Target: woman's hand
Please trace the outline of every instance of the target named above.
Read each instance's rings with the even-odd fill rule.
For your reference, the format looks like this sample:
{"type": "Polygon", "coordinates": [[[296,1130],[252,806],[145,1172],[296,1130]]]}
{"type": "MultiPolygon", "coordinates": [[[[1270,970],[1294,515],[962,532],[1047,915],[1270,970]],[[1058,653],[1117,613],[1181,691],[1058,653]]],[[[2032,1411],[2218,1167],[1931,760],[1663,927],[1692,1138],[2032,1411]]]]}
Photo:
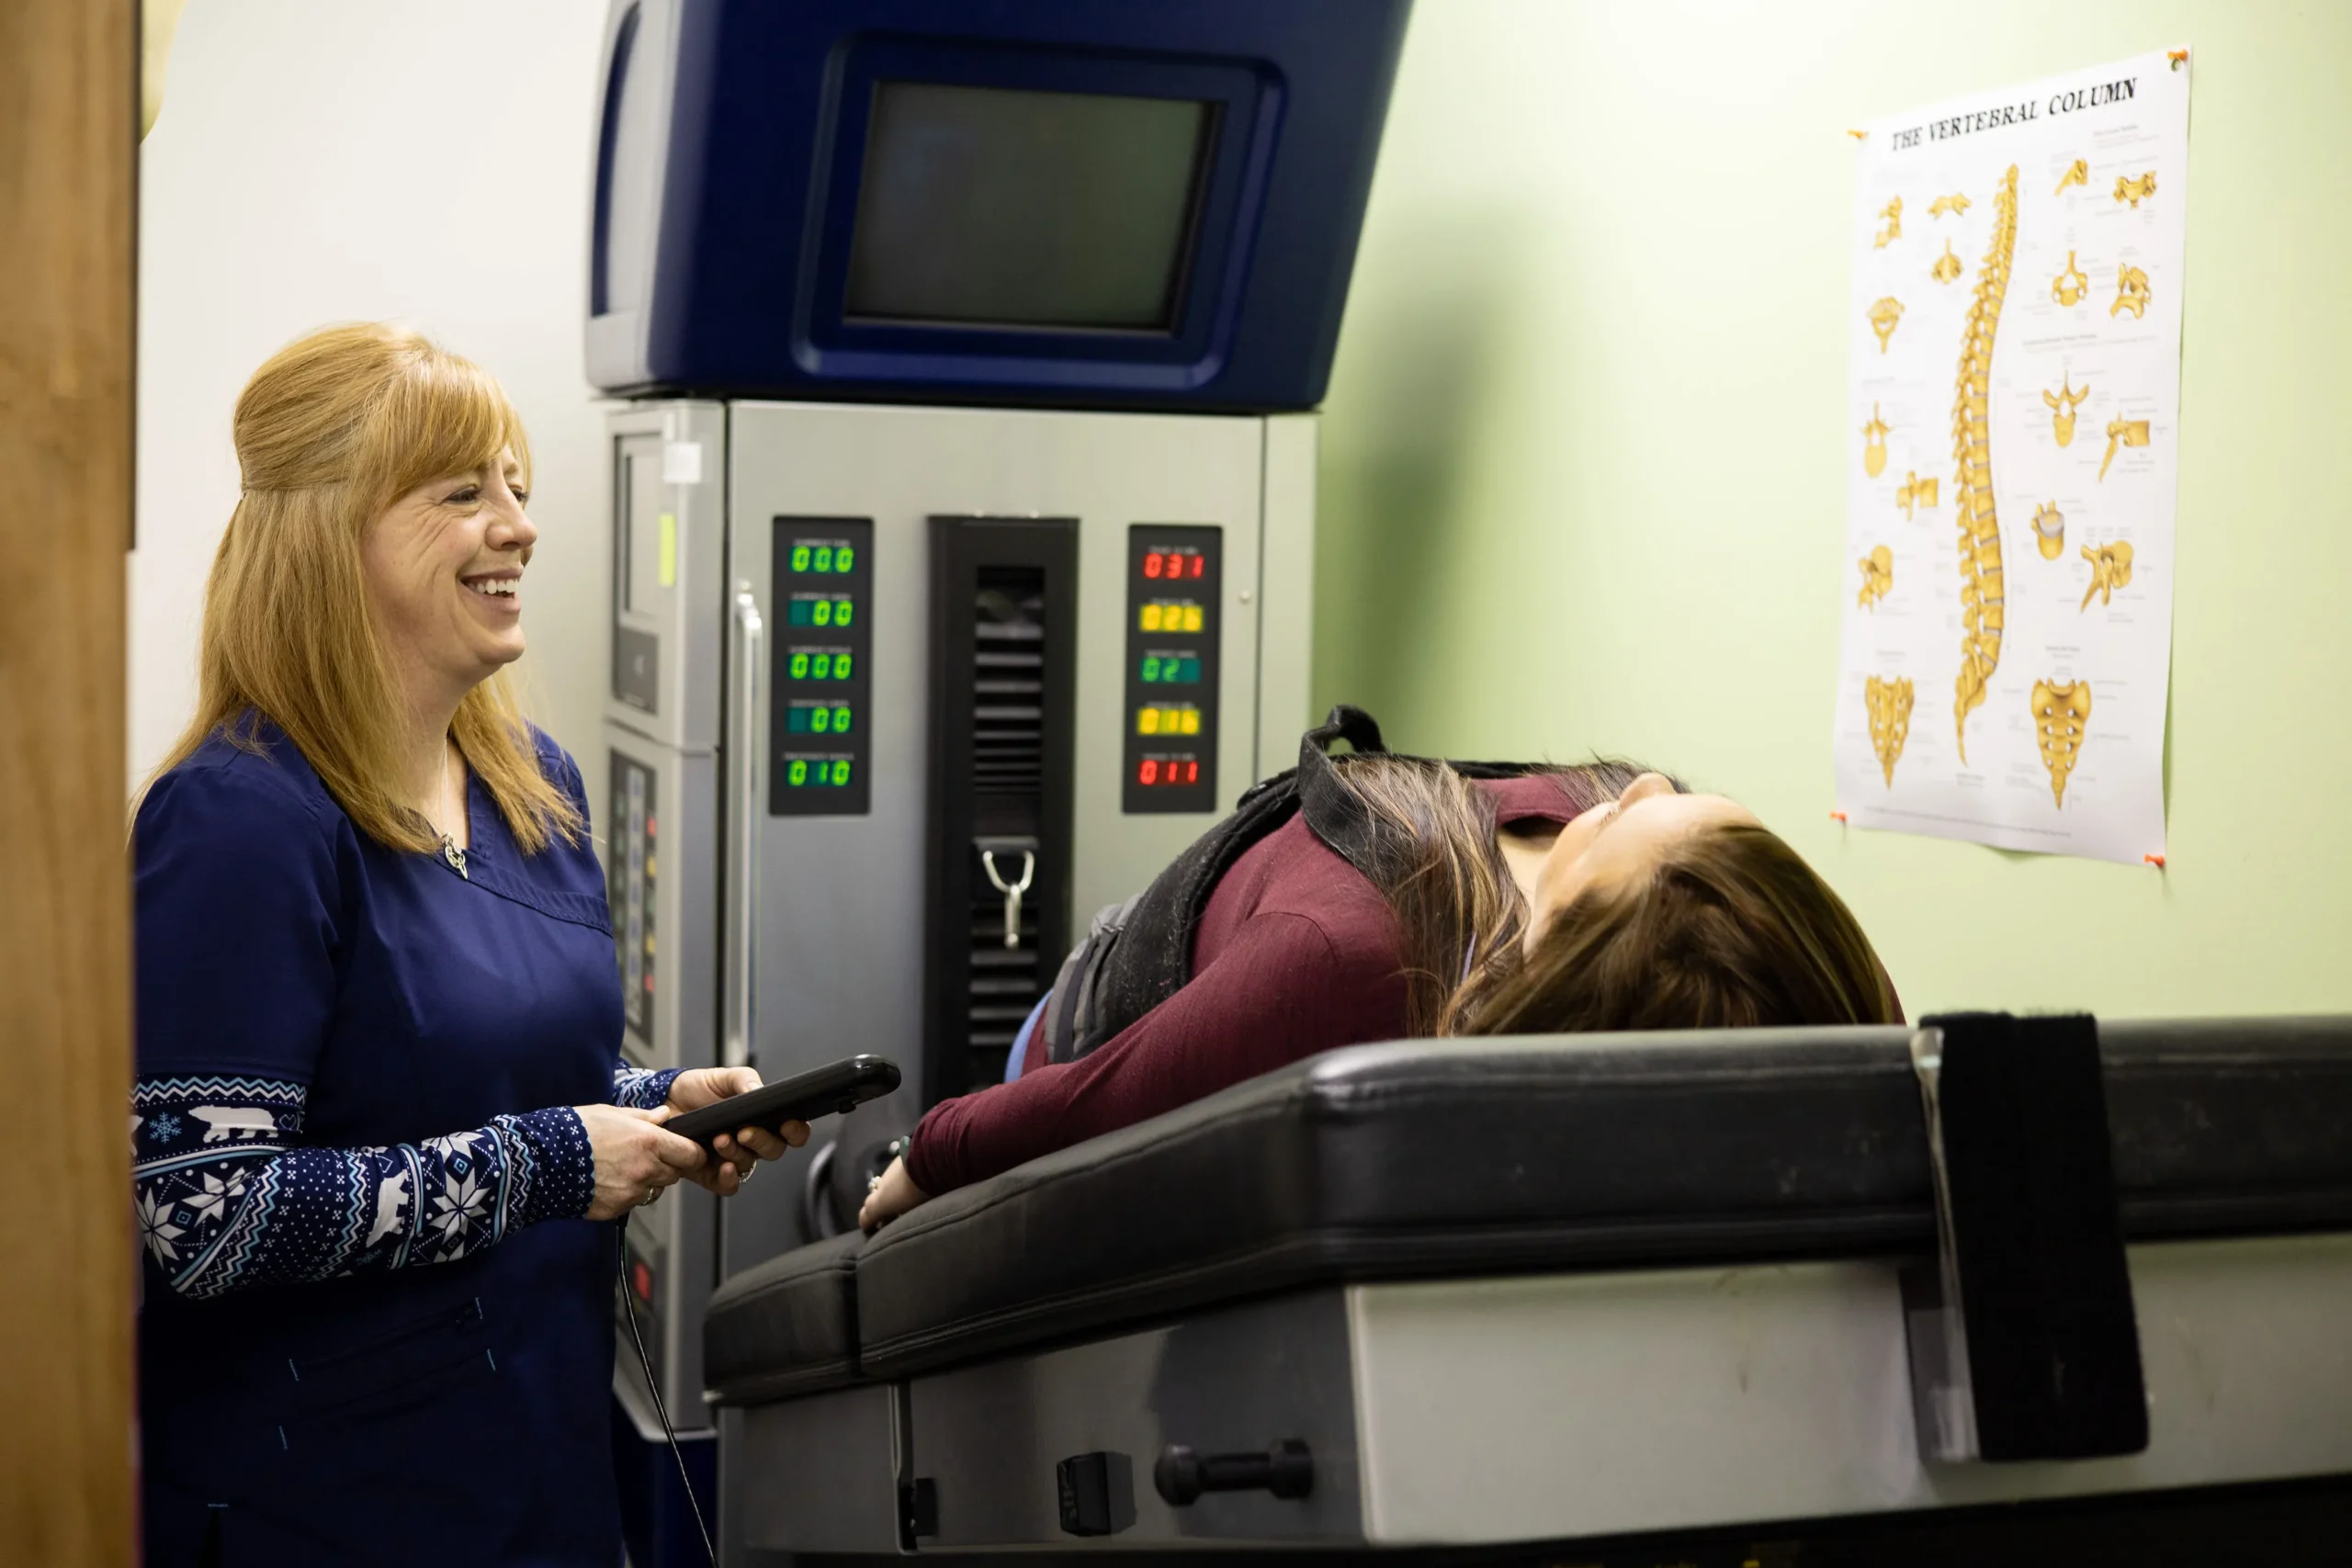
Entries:
{"type": "Polygon", "coordinates": [[[586,1217],[592,1220],[612,1220],[659,1197],[660,1191],[710,1162],[699,1145],[661,1127],[673,1112],[667,1108],[650,1111],[601,1104],[573,1106],[586,1131],[594,1152],[595,1190],[586,1217]]]}
{"type": "MultiPolygon", "coordinates": [[[[758,1160],[780,1158],[788,1147],[799,1147],[807,1143],[810,1130],[804,1122],[785,1122],[780,1134],[748,1125],[732,1134],[722,1134],[713,1140],[714,1160],[693,1173],[692,1179],[721,1197],[732,1196],[749,1178],[758,1160]]],[[[666,1104],[673,1113],[696,1110],[763,1087],[757,1071],[744,1067],[695,1069],[681,1073],[673,1082],[666,1104]]]]}
{"type": "Polygon", "coordinates": [[[862,1229],[870,1234],[886,1223],[928,1201],[929,1195],[912,1182],[902,1156],[894,1160],[874,1185],[860,1211],[858,1221],[862,1229]]]}

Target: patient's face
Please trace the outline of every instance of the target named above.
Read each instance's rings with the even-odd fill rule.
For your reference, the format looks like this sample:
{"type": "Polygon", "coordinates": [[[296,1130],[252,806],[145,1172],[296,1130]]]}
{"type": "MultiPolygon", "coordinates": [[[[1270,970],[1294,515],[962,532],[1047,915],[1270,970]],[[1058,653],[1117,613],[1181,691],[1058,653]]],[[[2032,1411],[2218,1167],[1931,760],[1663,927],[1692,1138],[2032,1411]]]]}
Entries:
{"type": "Polygon", "coordinates": [[[1719,795],[1677,794],[1665,775],[1645,773],[1629,784],[1617,800],[1585,811],[1562,829],[1539,874],[1524,945],[1531,952],[1553,916],[1589,888],[1633,886],[1651,876],[1674,846],[1690,834],[1720,825],[1758,822],[1753,814],[1737,803],[1719,795]]]}

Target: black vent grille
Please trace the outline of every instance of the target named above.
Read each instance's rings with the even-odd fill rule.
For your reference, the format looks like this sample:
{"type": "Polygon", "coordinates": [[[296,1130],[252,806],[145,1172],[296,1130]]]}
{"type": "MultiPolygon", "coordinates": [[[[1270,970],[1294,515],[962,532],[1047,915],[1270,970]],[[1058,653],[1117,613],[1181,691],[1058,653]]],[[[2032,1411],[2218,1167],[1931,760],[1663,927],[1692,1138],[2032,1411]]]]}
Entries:
{"type": "Polygon", "coordinates": [[[1046,650],[1044,570],[1036,567],[981,568],[973,616],[971,928],[967,962],[966,1036],[973,1089],[1001,1080],[1018,1029],[1051,981],[1039,949],[1040,927],[1036,858],[1044,808],[1046,650]],[[1010,886],[1029,879],[1020,912],[1018,947],[1005,946],[1005,897],[989,879],[986,855],[993,858],[997,876],[1010,886]]]}
{"type": "Polygon", "coordinates": [[[1060,520],[936,518],[934,524],[934,768],[932,789],[933,922],[928,952],[925,1100],[932,1102],[1001,1081],[1018,1030],[1053,979],[1069,940],[1074,603],[1075,525],[1060,520]],[[1016,946],[1006,946],[1006,897],[989,874],[991,857],[997,879],[1014,886],[1029,876],[1019,911],[1016,946]]]}

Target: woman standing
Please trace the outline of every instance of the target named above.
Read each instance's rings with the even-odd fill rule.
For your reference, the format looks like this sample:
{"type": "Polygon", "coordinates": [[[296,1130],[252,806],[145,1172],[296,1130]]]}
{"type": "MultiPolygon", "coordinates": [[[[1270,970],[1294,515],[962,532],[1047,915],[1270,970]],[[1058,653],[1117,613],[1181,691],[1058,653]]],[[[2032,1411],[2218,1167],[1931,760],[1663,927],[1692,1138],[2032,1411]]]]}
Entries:
{"type": "Polygon", "coordinates": [[[683,1178],[727,1196],[785,1142],[748,1129],[709,1156],[660,1122],[758,1085],[749,1069],[642,1072],[620,1064],[621,1007],[605,892],[572,760],[523,719],[501,671],[523,652],[522,581],[534,547],[522,428],[493,378],[413,333],[365,324],[314,333],[266,363],[240,397],[234,424],[243,487],[207,586],[198,716],[149,785],[135,816],[138,1064],[130,1127],[148,1275],[139,1332],[147,1563],[519,1562],[611,1567],[620,1553],[608,1440],[616,1242],[607,1225],[683,1178]]]}

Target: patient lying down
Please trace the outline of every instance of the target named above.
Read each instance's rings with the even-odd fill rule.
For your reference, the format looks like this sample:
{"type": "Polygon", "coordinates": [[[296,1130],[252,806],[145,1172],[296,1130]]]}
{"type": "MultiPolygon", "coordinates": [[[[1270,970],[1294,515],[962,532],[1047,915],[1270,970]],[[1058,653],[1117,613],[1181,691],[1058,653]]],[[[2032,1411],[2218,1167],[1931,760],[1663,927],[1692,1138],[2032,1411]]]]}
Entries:
{"type": "Polygon", "coordinates": [[[869,1230],[939,1193],[1206,1096],[1229,1085],[1336,1045],[1421,1036],[1901,1021],[1894,988],[1851,912],[1819,876],[1746,807],[1622,762],[1502,771],[1376,753],[1328,759],[1304,752],[1296,808],[1220,867],[1216,852],[1252,815],[1251,799],[1152,886],[1105,965],[1167,976],[1132,1022],[1119,1018],[1113,983],[1108,1037],[1052,1040],[1034,1027],[1017,1078],[933,1108],[870,1195],[859,1218],[869,1230]],[[1195,918],[1148,918],[1148,907],[1182,895],[1186,877],[1207,895],[1195,918]]]}

